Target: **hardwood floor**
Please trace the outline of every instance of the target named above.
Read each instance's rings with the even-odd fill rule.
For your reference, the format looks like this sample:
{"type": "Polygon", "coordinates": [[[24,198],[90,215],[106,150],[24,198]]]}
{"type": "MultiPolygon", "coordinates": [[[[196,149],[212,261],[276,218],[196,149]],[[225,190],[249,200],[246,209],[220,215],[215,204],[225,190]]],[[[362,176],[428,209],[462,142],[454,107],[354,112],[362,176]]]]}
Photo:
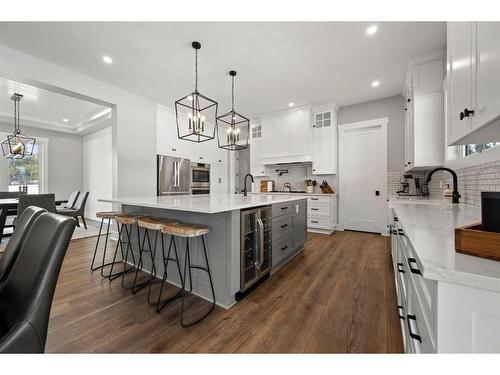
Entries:
{"type": "MultiPolygon", "coordinates": [[[[72,241],[59,278],[51,314],[46,352],[151,352],[190,353],[194,352],[257,353],[402,353],[401,333],[396,308],[394,280],[390,259],[388,238],[373,234],[345,231],[329,235],[310,234],[304,251],[281,269],[246,298],[228,311],[217,307],[209,317],[196,326],[186,329],[179,325],[180,302],[176,301],[158,314],[146,302],[146,288],[135,295],[121,288],[119,278],[111,283],[100,278],[99,272],[90,272],[89,267],[96,238],[87,238],[72,241]]],[[[199,314],[209,304],[197,297],[189,296],[187,307],[191,312],[199,314]]]]}

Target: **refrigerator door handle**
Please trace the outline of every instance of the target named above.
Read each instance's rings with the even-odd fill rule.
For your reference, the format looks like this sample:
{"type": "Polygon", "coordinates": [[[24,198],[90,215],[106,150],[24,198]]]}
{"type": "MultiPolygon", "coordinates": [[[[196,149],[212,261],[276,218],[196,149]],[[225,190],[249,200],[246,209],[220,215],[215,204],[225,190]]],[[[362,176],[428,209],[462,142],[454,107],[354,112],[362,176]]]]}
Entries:
{"type": "Polygon", "coordinates": [[[259,226],[259,258],[258,267],[256,268],[260,269],[261,268],[263,264],[264,252],[264,226],[263,222],[261,218],[257,218],[257,222],[259,226]]]}
{"type": "Polygon", "coordinates": [[[175,172],[175,187],[179,187],[179,162],[177,161],[175,161],[175,166],[176,166],[175,170],[174,174],[175,172]]]}

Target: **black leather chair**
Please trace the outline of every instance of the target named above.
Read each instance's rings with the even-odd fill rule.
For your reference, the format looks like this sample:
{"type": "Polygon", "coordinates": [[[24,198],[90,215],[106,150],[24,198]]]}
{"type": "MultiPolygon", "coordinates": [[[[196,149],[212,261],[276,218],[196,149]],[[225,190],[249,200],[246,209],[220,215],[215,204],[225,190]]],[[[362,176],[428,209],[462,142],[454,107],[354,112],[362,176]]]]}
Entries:
{"type": "Polygon", "coordinates": [[[54,292],[61,267],[65,254],[75,227],[75,220],[55,214],[43,213],[35,221],[27,234],[18,256],[5,282],[0,290],[0,352],[7,353],[44,353],[49,318],[54,292]]]}
{"type": "Polygon", "coordinates": [[[88,198],[89,192],[83,192],[79,194],[78,198],[73,208],[69,209],[58,209],[57,212],[59,214],[72,217],[76,219],[76,224],[79,228],[80,225],[78,219],[80,216],[84,225],[85,229],[87,229],[87,227],[84,216],[85,212],[86,203],[88,198]]]}
{"type": "Polygon", "coordinates": [[[22,246],[28,230],[29,230],[37,217],[47,211],[41,208],[32,206],[25,209],[18,221],[18,223],[7,245],[3,254],[0,258],[0,289],[7,278],[12,268],[22,246]]]}
{"type": "MultiPolygon", "coordinates": [[[[80,196],[80,191],[76,190],[70,194],[70,195],[67,202],[62,208],[66,209],[70,209],[74,207],[77,201],[79,194],[80,196]]],[[[57,211],[57,206],[56,209],[57,211]]]]}

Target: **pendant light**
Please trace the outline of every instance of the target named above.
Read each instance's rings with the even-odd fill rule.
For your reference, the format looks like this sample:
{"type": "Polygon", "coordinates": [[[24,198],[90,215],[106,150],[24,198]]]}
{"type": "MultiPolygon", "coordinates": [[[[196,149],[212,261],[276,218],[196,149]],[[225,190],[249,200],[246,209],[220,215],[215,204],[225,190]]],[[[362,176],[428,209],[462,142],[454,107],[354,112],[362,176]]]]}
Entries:
{"type": "Polygon", "coordinates": [[[195,50],[195,84],[193,92],[180,99],[175,102],[175,109],[177,130],[179,139],[195,142],[204,142],[215,138],[215,125],[217,114],[218,103],[202,94],[198,92],[198,50],[202,47],[199,42],[193,41],[192,46],[195,50]]]}
{"type": "Polygon", "coordinates": [[[237,73],[233,69],[228,73],[231,77],[232,106],[230,111],[218,117],[217,118],[217,127],[218,143],[219,147],[227,150],[234,151],[245,149],[248,147],[248,142],[250,127],[250,120],[242,115],[236,112],[234,108],[234,80],[237,73]]]}
{"type": "Polygon", "coordinates": [[[14,159],[22,159],[27,156],[32,156],[36,140],[32,137],[28,136],[22,134],[20,128],[20,102],[23,96],[23,95],[15,93],[11,98],[14,103],[14,132],[6,137],[6,138],[1,144],[4,157],[14,159]]]}

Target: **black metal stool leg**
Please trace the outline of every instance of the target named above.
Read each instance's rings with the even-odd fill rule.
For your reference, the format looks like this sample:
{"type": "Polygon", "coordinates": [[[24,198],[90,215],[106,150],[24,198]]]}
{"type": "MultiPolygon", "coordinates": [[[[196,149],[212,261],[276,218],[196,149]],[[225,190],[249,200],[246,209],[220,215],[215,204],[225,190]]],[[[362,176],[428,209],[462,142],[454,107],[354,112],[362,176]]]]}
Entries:
{"type": "Polygon", "coordinates": [[[128,268],[127,267],[128,254],[128,250],[130,246],[130,242],[128,242],[127,247],[127,252],[125,253],[123,249],[123,242],[122,238],[123,232],[124,227],[126,232],[128,241],[130,240],[130,236],[127,234],[129,233],[126,224],[118,224],[119,233],[116,247],[113,259],[111,266],[110,273],[106,276],[111,281],[124,274],[129,272],[133,270],[135,266],[135,258],[132,251],[132,259],[134,264],[128,268]],[[119,249],[122,256],[122,262],[124,262],[124,270],[114,273],[113,272],[114,265],[117,263],[116,258],[119,249]]]}
{"type": "MultiPolygon", "coordinates": [[[[133,264],[130,268],[129,270],[133,270],[134,268],[139,267],[142,269],[142,258],[141,256],[140,261],[140,265],[138,261],[136,264],[135,258],[132,247],[131,239],[132,231],[133,224],[130,224],[130,228],[128,228],[125,224],[125,229],[127,241],[126,253],[124,263],[124,267],[125,269],[123,273],[122,272],[122,277],[121,284],[123,288],[128,290],[132,289],[133,286],[125,286],[125,275],[127,272],[126,270],[128,258],[128,254],[130,253],[132,258],[132,262],[133,264]]],[[[138,241],[140,245],[140,237],[138,237],[138,241]]]]}
{"type": "MultiPolygon", "coordinates": [[[[216,302],[214,289],[213,282],[210,269],[208,255],[207,253],[205,240],[203,234],[201,237],[202,241],[203,249],[206,265],[206,268],[198,265],[194,265],[189,264],[189,268],[193,268],[202,270],[207,272],[209,279],[213,300],[212,304],[209,310],[202,316],[194,321],[187,323],[184,322],[184,286],[182,292],[181,315],[181,323],[182,327],[186,328],[194,325],[200,322],[204,319],[214,310],[216,302]]],[[[189,253],[189,242],[187,238],[187,254],[186,258],[188,259],[190,258],[189,253]]],[[[186,266],[183,271],[186,272],[186,266]]]]}
{"type": "Polygon", "coordinates": [[[105,263],[106,256],[107,246],[110,230],[111,223],[111,219],[108,219],[106,235],[105,239],[105,243],[102,260],[102,265],[100,266],[101,270],[101,276],[104,277],[103,271],[104,267],[111,265],[111,262],[107,263],[105,263]]]}
{"type": "Polygon", "coordinates": [[[134,294],[141,289],[142,284],[137,285],[137,280],[139,271],[142,270],[143,261],[142,258],[142,254],[145,250],[144,249],[146,238],[147,236],[149,246],[151,246],[150,244],[148,230],[146,227],[143,238],[142,243],[141,245],[139,229],[137,229],[139,248],[139,259],[138,266],[136,269],[133,284],[131,288],[132,292],[132,294],[134,294]]]}
{"type": "Polygon", "coordinates": [[[99,268],[99,267],[94,268],[94,264],[95,260],[99,245],[102,229],[104,221],[104,217],[103,219],[102,217],[99,230],[99,234],[98,234],[95,248],[92,261],[91,264],[91,271],[93,271],[99,268]]]}
{"type": "Polygon", "coordinates": [[[170,241],[168,253],[165,257],[164,237],[162,232],[161,236],[162,246],[162,251],[164,266],[164,272],[161,285],[156,308],[157,313],[161,311],[165,306],[177,298],[181,297],[181,289],[174,295],[162,301],[161,300],[163,289],[165,283],[167,278],[168,266],[169,261],[173,261],[176,263],[179,275],[181,279],[181,285],[183,279],[180,268],[180,264],[178,254],[174,237],[172,235],[170,241]],[[171,258],[170,257],[172,246],[173,245],[174,249],[175,259],[171,258]]]}

